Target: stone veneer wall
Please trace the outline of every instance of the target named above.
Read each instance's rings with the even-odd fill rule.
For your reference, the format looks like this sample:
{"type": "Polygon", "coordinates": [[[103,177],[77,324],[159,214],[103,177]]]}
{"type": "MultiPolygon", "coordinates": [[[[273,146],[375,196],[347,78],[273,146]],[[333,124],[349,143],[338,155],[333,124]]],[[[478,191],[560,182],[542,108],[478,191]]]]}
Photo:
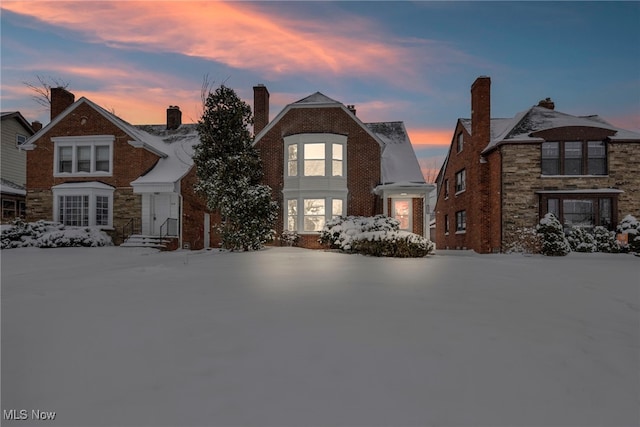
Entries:
{"type": "Polygon", "coordinates": [[[609,174],[604,176],[541,177],[540,144],[505,145],[501,147],[502,163],[502,229],[503,233],[514,228],[535,226],[539,220],[539,197],[536,191],[545,190],[569,190],[607,188],[624,190],[618,197],[617,222],[629,213],[640,218],[640,147],[639,143],[608,143],[609,174]]]}

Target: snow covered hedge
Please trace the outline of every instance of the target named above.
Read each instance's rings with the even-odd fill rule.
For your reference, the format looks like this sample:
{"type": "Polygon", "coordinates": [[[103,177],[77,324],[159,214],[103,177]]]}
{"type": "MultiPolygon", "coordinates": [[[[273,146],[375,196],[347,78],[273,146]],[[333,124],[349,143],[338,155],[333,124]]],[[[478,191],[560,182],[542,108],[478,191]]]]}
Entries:
{"type": "Polygon", "coordinates": [[[399,230],[399,220],[382,215],[372,217],[352,216],[335,218],[326,223],[321,233],[320,242],[334,249],[339,249],[346,252],[357,253],[374,256],[397,257],[422,257],[434,253],[435,245],[428,239],[413,233],[399,230]]]}
{"type": "Polygon", "coordinates": [[[3,228],[0,238],[0,249],[7,249],[25,247],[53,248],[60,247],[88,247],[107,246],[112,245],[112,239],[105,233],[95,228],[87,227],[70,227],[57,223],[43,221],[39,221],[32,223],[27,223],[17,218],[8,228],[3,228]]]}
{"type": "Polygon", "coordinates": [[[640,253],[640,222],[632,215],[626,215],[617,227],[617,232],[621,234],[627,234],[627,244],[621,244],[621,249],[626,252],[633,252],[637,254],[640,253]]]}

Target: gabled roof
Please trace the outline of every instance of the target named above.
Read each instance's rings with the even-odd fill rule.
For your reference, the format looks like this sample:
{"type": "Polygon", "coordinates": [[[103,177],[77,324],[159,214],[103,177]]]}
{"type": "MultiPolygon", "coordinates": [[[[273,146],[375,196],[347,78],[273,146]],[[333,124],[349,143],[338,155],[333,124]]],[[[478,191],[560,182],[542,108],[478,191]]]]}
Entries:
{"type": "Polygon", "coordinates": [[[162,151],[162,142],[159,138],[141,130],[108,111],[85,97],[81,97],[56,117],[48,124],[39,131],[30,137],[24,145],[26,149],[34,149],[34,143],[42,136],[80,106],[84,104],[88,105],[127,134],[132,138],[129,143],[134,146],[144,148],[161,157],[166,157],[168,154],[162,151]]]}
{"type": "Polygon", "coordinates": [[[382,184],[403,182],[416,183],[425,183],[424,177],[422,173],[416,156],[410,141],[403,122],[391,122],[366,123],[364,124],[382,141],[383,145],[381,164],[381,174],[382,184]]]}
{"type": "MultiPolygon", "coordinates": [[[[487,152],[501,144],[513,142],[542,142],[541,138],[532,135],[537,132],[550,129],[566,127],[590,127],[611,130],[617,132],[608,139],[616,141],[640,141],[640,134],[615,127],[597,115],[583,116],[576,116],[539,106],[534,106],[527,110],[519,113],[511,119],[491,119],[491,140],[483,152],[487,152]]],[[[471,121],[463,118],[462,122],[467,130],[470,131],[471,121]]]]}
{"type": "Polygon", "coordinates": [[[305,108],[340,108],[347,114],[373,138],[382,147],[381,172],[382,184],[396,183],[400,182],[425,184],[424,178],[403,122],[398,121],[394,122],[364,123],[342,103],[331,98],[318,91],[306,97],[288,105],[261,131],[255,136],[254,145],[277,123],[292,109],[305,108]]]}
{"type": "Polygon", "coordinates": [[[88,105],[131,137],[129,144],[138,148],[143,148],[161,157],[151,170],[134,180],[131,184],[139,189],[152,185],[163,186],[169,191],[173,191],[174,185],[193,167],[193,147],[200,142],[198,133],[195,124],[187,125],[182,125],[176,130],[167,130],[165,125],[133,125],[127,122],[86,98],[82,97],[66,109],[46,126],[25,142],[34,148],[34,142],[82,104],[88,105]]]}
{"type": "Polygon", "coordinates": [[[14,111],[10,112],[1,112],[0,115],[2,121],[14,118],[17,120],[30,135],[34,135],[34,131],[31,125],[22,115],[19,111],[14,111]]]}

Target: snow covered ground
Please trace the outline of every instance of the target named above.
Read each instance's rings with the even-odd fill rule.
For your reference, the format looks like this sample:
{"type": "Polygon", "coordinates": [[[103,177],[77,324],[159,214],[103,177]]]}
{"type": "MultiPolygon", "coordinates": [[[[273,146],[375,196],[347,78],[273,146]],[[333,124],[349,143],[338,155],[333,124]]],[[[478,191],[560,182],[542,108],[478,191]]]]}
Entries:
{"type": "Polygon", "coordinates": [[[1,425],[118,426],[635,426],[640,425],[640,258],[626,255],[572,253],[562,258],[514,255],[478,255],[468,252],[441,252],[426,259],[382,259],[292,248],[270,248],[256,253],[184,252],[163,253],[148,249],[104,247],[47,249],[26,248],[2,251],[2,407],[4,415],[11,409],[28,411],[28,421],[3,421],[1,425]],[[32,410],[56,412],[54,422],[31,420],[32,410]]]}

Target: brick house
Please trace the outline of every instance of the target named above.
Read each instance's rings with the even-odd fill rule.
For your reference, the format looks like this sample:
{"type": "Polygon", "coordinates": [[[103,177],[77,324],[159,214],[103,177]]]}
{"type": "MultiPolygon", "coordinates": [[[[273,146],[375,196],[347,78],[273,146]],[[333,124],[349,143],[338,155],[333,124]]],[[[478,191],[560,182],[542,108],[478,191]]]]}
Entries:
{"type": "Polygon", "coordinates": [[[347,106],[318,92],[287,106],[269,123],[269,92],[265,86],[259,85],[254,88],[254,146],[260,151],[264,172],[264,183],[270,186],[280,209],[275,229],[278,235],[285,230],[297,231],[301,238],[300,245],[309,248],[318,247],[318,235],[325,222],[335,216],[346,215],[371,216],[382,213],[400,220],[401,228],[425,236],[429,237],[428,195],[436,186],[426,183],[404,126],[403,122],[364,123],[358,118],[352,105],[347,106]]]}
{"type": "Polygon", "coordinates": [[[24,145],[27,155],[27,220],[50,220],[74,226],[96,226],[108,232],[116,244],[134,240],[144,243],[163,237],[171,248],[186,247],[197,249],[218,245],[212,227],[213,221],[202,200],[193,193],[193,185],[196,179],[192,158],[193,148],[199,141],[195,125],[182,125],[180,108],[173,106],[167,108],[167,125],[131,125],[83,96],[77,102],[74,95],[62,88],[51,88],[51,122],[34,134],[24,145]]]}
{"type": "Polygon", "coordinates": [[[28,138],[34,134],[34,129],[40,129],[36,126],[42,126],[37,122],[30,124],[19,111],[1,112],[1,139],[0,158],[1,162],[0,171],[0,202],[2,207],[1,220],[2,224],[10,222],[17,217],[25,218],[26,178],[26,153],[21,148],[28,138]]]}
{"type": "Polygon", "coordinates": [[[598,116],[574,116],[556,111],[554,103],[548,98],[512,118],[490,118],[490,77],[478,77],[471,87],[471,119],[458,119],[447,156],[437,178],[438,194],[436,205],[436,246],[441,249],[472,249],[480,253],[501,252],[520,227],[534,227],[547,212],[554,213],[564,225],[589,228],[600,224],[612,230],[626,214],[640,216],[640,134],[615,127],[598,116]]]}

